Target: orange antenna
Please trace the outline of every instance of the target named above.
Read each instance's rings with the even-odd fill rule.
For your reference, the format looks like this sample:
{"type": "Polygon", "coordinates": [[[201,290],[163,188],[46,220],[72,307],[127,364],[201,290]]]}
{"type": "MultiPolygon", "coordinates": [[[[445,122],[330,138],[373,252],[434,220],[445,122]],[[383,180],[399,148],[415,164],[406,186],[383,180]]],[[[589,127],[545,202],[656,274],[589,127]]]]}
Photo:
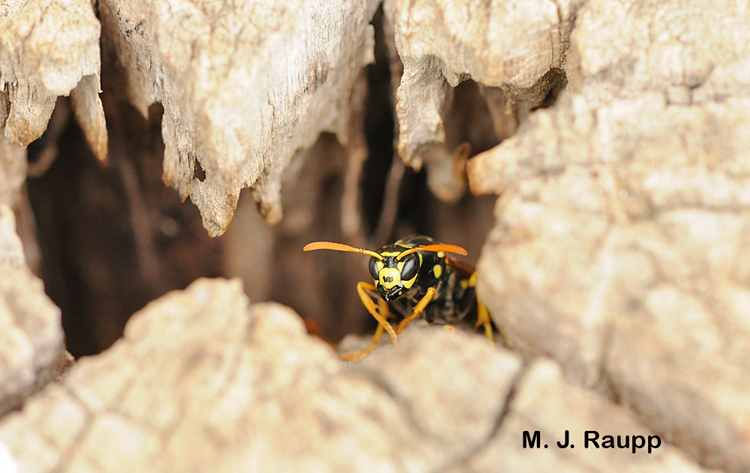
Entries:
{"type": "Polygon", "coordinates": [[[435,244],[433,245],[429,245],[418,247],[411,248],[400,253],[397,258],[399,260],[405,256],[416,252],[425,251],[437,252],[440,251],[448,252],[458,254],[465,256],[469,253],[466,250],[456,245],[444,244],[435,244]]]}
{"type": "Polygon", "coordinates": [[[369,255],[382,261],[383,257],[376,252],[369,250],[354,247],[340,243],[320,241],[322,242],[315,242],[307,244],[303,249],[303,251],[308,251],[325,249],[338,251],[359,253],[369,255]]]}

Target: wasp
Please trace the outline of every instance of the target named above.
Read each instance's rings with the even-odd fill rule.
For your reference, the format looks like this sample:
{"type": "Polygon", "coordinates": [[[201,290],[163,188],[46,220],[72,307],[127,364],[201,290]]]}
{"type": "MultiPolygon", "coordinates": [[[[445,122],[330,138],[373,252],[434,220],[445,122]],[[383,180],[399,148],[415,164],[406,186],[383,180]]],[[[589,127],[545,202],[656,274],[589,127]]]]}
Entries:
{"type": "Polygon", "coordinates": [[[342,355],[342,359],[353,361],[361,360],[377,346],[384,331],[388,334],[395,345],[398,336],[410,322],[422,315],[428,322],[452,325],[462,322],[474,322],[475,328],[484,327],[486,337],[492,342],[493,336],[491,321],[486,308],[476,297],[476,273],[470,265],[448,257],[448,253],[467,255],[467,251],[457,245],[443,244],[425,236],[412,236],[374,251],[326,241],[314,242],[305,246],[303,251],[322,250],[332,250],[370,255],[369,268],[374,284],[362,281],[358,282],[357,289],[360,299],[367,310],[379,323],[370,346],[360,353],[342,355]],[[402,317],[395,329],[387,319],[402,317]]]}

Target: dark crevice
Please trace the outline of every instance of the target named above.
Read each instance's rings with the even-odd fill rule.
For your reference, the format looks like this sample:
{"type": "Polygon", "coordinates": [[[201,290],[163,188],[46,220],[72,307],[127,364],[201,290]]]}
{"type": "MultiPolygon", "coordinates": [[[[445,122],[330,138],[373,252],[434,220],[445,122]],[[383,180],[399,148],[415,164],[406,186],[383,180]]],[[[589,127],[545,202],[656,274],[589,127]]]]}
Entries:
{"type": "Polygon", "coordinates": [[[204,169],[197,158],[193,158],[194,160],[194,178],[198,179],[200,182],[204,182],[206,178],[206,173],[204,169]]]}
{"type": "Polygon", "coordinates": [[[36,220],[38,246],[41,251],[40,275],[50,298],[61,310],[67,348],[75,357],[99,353],[119,338],[129,317],[152,300],[173,289],[182,289],[199,276],[218,276],[222,274],[222,260],[218,244],[207,236],[197,209],[193,205],[183,204],[177,192],[164,185],[162,164],[164,148],[161,136],[161,106],[151,106],[148,119],[108,91],[108,82],[103,82],[106,88],[102,97],[107,119],[109,139],[109,161],[103,164],[95,157],[74,117],[70,113],[58,133],[53,129],[29,149],[28,160],[41,171],[27,180],[28,197],[36,220]],[[55,159],[42,169],[43,152],[55,149],[55,159]]]}
{"type": "Polygon", "coordinates": [[[367,66],[368,97],[364,122],[364,132],[367,145],[368,157],[363,166],[360,184],[362,196],[362,209],[365,229],[370,237],[377,227],[383,206],[385,187],[394,159],[398,159],[394,152],[395,127],[394,106],[392,102],[391,73],[391,64],[385,38],[383,9],[381,4],[373,18],[372,23],[375,33],[374,63],[367,66]]]}

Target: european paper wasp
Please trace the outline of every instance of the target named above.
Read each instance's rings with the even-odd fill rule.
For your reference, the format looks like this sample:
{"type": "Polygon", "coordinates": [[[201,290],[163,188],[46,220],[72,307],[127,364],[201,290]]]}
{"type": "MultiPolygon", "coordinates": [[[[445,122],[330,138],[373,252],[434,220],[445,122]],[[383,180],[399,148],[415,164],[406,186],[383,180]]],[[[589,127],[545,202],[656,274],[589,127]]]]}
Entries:
{"type": "Polygon", "coordinates": [[[493,342],[493,332],[490,318],[485,306],[477,299],[475,290],[476,274],[472,266],[448,257],[447,252],[467,256],[467,251],[457,245],[443,244],[425,236],[412,236],[374,251],[350,246],[344,244],[324,241],[311,243],[304,247],[304,251],[319,250],[323,249],[366,254],[370,256],[369,268],[374,284],[362,281],[357,284],[357,291],[362,302],[368,311],[379,323],[370,346],[360,353],[340,356],[345,360],[357,361],[363,358],[377,346],[385,330],[396,345],[398,336],[410,322],[422,315],[428,322],[452,325],[462,322],[473,322],[475,327],[483,326],[487,338],[493,342]],[[400,321],[394,330],[388,319],[399,317],[400,321]]]}

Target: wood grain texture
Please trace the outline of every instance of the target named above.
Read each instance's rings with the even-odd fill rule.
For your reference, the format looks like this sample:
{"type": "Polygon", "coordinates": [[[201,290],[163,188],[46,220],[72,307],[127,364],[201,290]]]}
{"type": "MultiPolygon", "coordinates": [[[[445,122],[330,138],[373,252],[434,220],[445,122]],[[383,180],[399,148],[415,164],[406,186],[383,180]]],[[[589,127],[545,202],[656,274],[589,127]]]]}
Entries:
{"type": "Polygon", "coordinates": [[[750,468],[750,375],[749,364],[750,267],[743,255],[750,244],[750,185],[747,152],[750,147],[748,72],[750,12],[730,2],[625,2],[589,1],[578,13],[565,69],[570,85],[553,107],[533,113],[516,135],[469,163],[469,181],[474,192],[501,194],[496,209],[496,222],[479,263],[479,291],[498,324],[506,330],[511,347],[527,356],[550,355],[560,362],[569,378],[607,394],[639,414],[645,423],[707,466],[740,473],[750,468]]]}

